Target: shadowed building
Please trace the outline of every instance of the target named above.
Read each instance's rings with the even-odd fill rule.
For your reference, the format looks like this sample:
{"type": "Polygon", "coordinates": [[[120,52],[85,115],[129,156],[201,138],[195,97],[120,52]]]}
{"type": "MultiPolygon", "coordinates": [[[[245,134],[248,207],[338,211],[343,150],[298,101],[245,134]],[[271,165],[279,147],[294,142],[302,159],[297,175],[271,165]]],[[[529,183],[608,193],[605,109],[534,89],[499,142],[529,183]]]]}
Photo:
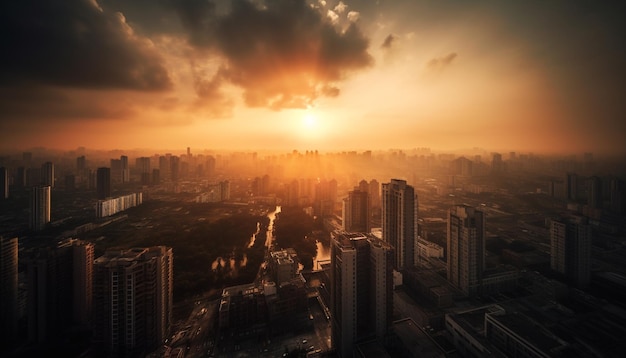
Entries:
{"type": "Polygon", "coordinates": [[[10,346],[13,341],[17,339],[18,321],[18,305],[17,301],[18,295],[18,238],[4,238],[0,236],[0,342],[2,345],[1,351],[6,347],[10,346]]]}
{"type": "Polygon", "coordinates": [[[584,287],[588,285],[590,281],[591,261],[591,249],[592,235],[591,228],[586,217],[578,216],[572,216],[567,218],[552,219],[550,223],[551,253],[551,266],[552,270],[564,274],[568,281],[572,284],[578,287],[584,287]]]}
{"type": "Polygon", "coordinates": [[[380,240],[369,234],[334,232],[331,242],[331,292],[332,344],[341,357],[352,357],[352,353],[356,344],[373,339],[381,343],[388,334],[391,326],[393,309],[393,288],[392,269],[394,249],[387,243],[380,240]]]}
{"type": "Polygon", "coordinates": [[[413,187],[407,184],[405,180],[392,179],[390,183],[382,183],[382,226],[383,240],[393,246],[395,251],[394,269],[399,270],[415,266],[414,259],[414,252],[416,244],[418,200],[413,187]]]}
{"type": "Polygon", "coordinates": [[[31,191],[30,220],[30,228],[34,231],[42,231],[50,221],[51,213],[51,201],[50,193],[51,189],[50,186],[34,186],[31,191]]]}
{"type": "Polygon", "coordinates": [[[156,246],[148,248],[136,248],[125,250],[110,250],[94,261],[94,300],[93,304],[94,314],[94,332],[93,339],[96,344],[101,345],[110,357],[133,357],[147,353],[162,345],[170,333],[172,324],[173,274],[173,256],[171,247],[156,246]]]}
{"type": "Polygon", "coordinates": [[[469,206],[463,205],[458,205],[449,211],[448,216],[447,239],[447,273],[448,281],[467,295],[473,295],[477,294],[480,288],[485,264],[485,216],[483,212],[469,206]]]}
{"type": "Polygon", "coordinates": [[[366,233],[370,231],[370,206],[369,195],[367,191],[362,190],[355,188],[355,190],[348,192],[348,196],[343,201],[343,220],[342,222],[344,231],[351,232],[364,232],[366,233]]]}

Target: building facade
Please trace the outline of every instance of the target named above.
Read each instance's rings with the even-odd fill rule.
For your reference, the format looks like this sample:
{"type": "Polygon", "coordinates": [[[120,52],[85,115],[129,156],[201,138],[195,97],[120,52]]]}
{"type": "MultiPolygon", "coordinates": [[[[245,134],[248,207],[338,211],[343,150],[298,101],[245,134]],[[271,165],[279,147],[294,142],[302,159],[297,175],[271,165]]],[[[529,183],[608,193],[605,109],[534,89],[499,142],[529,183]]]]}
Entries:
{"type": "Polygon", "coordinates": [[[351,357],[355,344],[368,340],[374,339],[382,343],[391,327],[393,308],[393,280],[392,276],[394,253],[393,247],[387,243],[369,234],[338,232],[334,232],[331,241],[331,290],[332,344],[341,357],[351,357]]]}
{"type": "Polygon", "coordinates": [[[348,192],[348,196],[343,201],[343,218],[342,222],[344,231],[351,232],[361,232],[366,233],[370,231],[370,198],[368,192],[355,188],[355,190],[348,192]]]}
{"type": "Polygon", "coordinates": [[[578,287],[584,287],[588,285],[590,281],[591,263],[591,253],[592,231],[587,218],[582,216],[573,216],[566,218],[553,219],[550,223],[551,253],[551,269],[564,275],[569,282],[578,287]]]}
{"type": "Polygon", "coordinates": [[[18,324],[18,238],[4,238],[0,236],[0,342],[3,347],[7,347],[17,338],[18,324]]]}
{"type": "Polygon", "coordinates": [[[390,183],[382,183],[382,226],[383,240],[395,248],[394,269],[400,270],[414,266],[414,251],[416,246],[415,242],[417,238],[417,222],[418,200],[413,187],[407,184],[405,180],[392,179],[390,183]]]}
{"type": "Polygon", "coordinates": [[[36,186],[31,189],[30,222],[30,229],[34,231],[42,231],[51,219],[51,186],[36,186]]]}
{"type": "Polygon", "coordinates": [[[172,323],[173,281],[173,255],[171,247],[157,246],[148,248],[136,248],[125,250],[110,250],[94,261],[94,343],[100,344],[110,357],[129,357],[144,354],[160,346],[169,335],[172,323]]]}
{"type": "Polygon", "coordinates": [[[449,211],[448,215],[447,238],[447,276],[449,281],[466,295],[473,295],[477,294],[480,288],[485,264],[485,216],[483,212],[469,206],[463,205],[457,205],[449,211]]]}

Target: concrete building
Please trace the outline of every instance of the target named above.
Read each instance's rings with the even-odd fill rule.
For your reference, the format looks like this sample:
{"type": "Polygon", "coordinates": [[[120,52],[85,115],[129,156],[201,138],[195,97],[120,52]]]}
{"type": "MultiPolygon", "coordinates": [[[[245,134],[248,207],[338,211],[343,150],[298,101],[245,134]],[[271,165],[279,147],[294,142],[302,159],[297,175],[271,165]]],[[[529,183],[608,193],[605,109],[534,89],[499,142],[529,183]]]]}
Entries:
{"type": "Polygon", "coordinates": [[[393,307],[393,295],[392,268],[394,251],[393,247],[369,234],[334,232],[331,241],[331,303],[330,307],[332,319],[332,343],[340,357],[352,357],[352,353],[356,344],[373,339],[381,343],[391,327],[393,307]]]}
{"type": "Polygon", "coordinates": [[[0,200],[7,199],[9,196],[9,179],[8,172],[7,168],[4,167],[0,167],[0,200]]]}
{"type": "Polygon", "coordinates": [[[45,186],[49,186],[54,189],[55,183],[55,171],[54,164],[51,162],[44,162],[46,163],[42,164],[41,171],[41,184],[45,186]]]}
{"type": "Polygon", "coordinates": [[[395,248],[394,269],[401,270],[415,266],[414,258],[415,242],[417,238],[417,223],[418,201],[413,187],[407,184],[405,180],[392,179],[390,183],[382,183],[382,220],[383,240],[395,248]]]}
{"type": "Polygon", "coordinates": [[[102,167],[97,169],[96,188],[97,193],[97,197],[100,201],[111,197],[111,168],[102,167]]]}
{"type": "Polygon", "coordinates": [[[94,244],[71,239],[60,242],[56,248],[42,248],[34,250],[29,256],[26,263],[27,269],[28,296],[27,300],[28,334],[29,341],[35,343],[42,343],[57,339],[63,335],[70,327],[80,326],[84,328],[88,326],[91,319],[92,287],[92,270],[94,250],[94,244]]]}
{"type": "Polygon", "coordinates": [[[11,346],[13,341],[17,339],[18,325],[18,238],[4,238],[0,235],[0,344],[4,347],[11,346]]]}
{"type": "Polygon", "coordinates": [[[469,206],[463,205],[457,205],[449,211],[448,215],[447,238],[447,276],[449,281],[456,287],[467,295],[474,295],[478,293],[481,285],[482,277],[485,265],[485,216],[483,212],[469,206]]]}
{"type": "Polygon", "coordinates": [[[591,267],[591,251],[592,233],[591,228],[586,217],[573,215],[566,218],[554,219],[550,221],[551,255],[551,269],[564,275],[569,282],[578,287],[585,287],[590,283],[591,267]]]}
{"type": "Polygon", "coordinates": [[[355,188],[355,190],[348,192],[348,196],[343,201],[343,221],[342,219],[343,230],[347,232],[370,232],[370,198],[368,192],[355,188]]]}
{"type": "Polygon", "coordinates": [[[270,269],[273,275],[276,284],[278,285],[296,278],[298,271],[298,260],[295,251],[282,250],[280,251],[271,252],[270,269]]]}
{"type": "Polygon", "coordinates": [[[162,245],[148,248],[136,248],[125,250],[110,250],[94,261],[94,328],[93,341],[104,349],[109,357],[130,357],[148,353],[164,343],[165,339],[169,336],[172,325],[173,279],[173,254],[171,248],[162,245]]]}
{"type": "Polygon", "coordinates": [[[51,219],[51,190],[50,186],[36,186],[31,189],[30,221],[30,229],[34,231],[42,231],[51,219]]]}

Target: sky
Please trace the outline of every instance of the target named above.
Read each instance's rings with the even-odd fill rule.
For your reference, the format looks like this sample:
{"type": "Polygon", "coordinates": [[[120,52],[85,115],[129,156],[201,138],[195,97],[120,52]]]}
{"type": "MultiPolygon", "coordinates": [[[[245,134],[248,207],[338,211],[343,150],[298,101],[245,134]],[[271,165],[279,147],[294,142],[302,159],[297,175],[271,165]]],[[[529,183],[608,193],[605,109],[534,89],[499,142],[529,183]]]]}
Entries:
{"type": "Polygon", "coordinates": [[[314,150],[329,151],[429,147],[436,150],[457,150],[466,148],[543,153],[626,153],[626,28],[619,1],[564,1],[342,0],[24,0],[1,2],[0,11],[0,151],[40,147],[71,150],[80,146],[94,149],[185,148],[232,150],[314,150]]]}

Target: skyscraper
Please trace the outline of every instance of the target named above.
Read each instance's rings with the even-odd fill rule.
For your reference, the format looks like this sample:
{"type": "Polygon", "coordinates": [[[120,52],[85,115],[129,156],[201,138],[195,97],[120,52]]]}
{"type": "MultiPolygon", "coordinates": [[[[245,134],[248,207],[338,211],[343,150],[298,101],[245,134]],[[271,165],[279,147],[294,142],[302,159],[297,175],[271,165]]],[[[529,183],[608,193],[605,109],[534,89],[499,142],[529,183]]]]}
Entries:
{"type": "Polygon", "coordinates": [[[115,183],[119,183],[122,182],[122,163],[121,159],[110,159],[110,177],[111,182],[115,183]]]}
{"type": "Polygon", "coordinates": [[[475,295],[480,288],[483,273],[485,265],[485,216],[483,212],[469,206],[463,205],[457,205],[449,211],[448,215],[447,236],[447,276],[449,281],[467,295],[475,295]]]}
{"type": "Polygon", "coordinates": [[[28,304],[28,336],[30,341],[39,343],[57,339],[70,327],[87,327],[92,317],[92,273],[94,249],[93,244],[74,239],[68,239],[59,243],[56,248],[40,248],[33,251],[27,260],[28,304]]]}
{"type": "Polygon", "coordinates": [[[391,325],[393,310],[393,280],[392,276],[394,255],[394,248],[370,234],[363,234],[340,232],[336,232],[332,234],[331,249],[331,301],[332,331],[332,344],[341,357],[352,357],[354,345],[366,340],[375,339],[381,343],[391,325]]]}
{"type": "Polygon", "coordinates": [[[562,273],[570,283],[578,287],[584,287],[588,285],[590,280],[591,262],[591,251],[592,233],[591,228],[586,217],[573,215],[566,218],[560,218],[551,220],[550,225],[551,251],[551,266],[552,270],[562,273]]]}
{"type": "Polygon", "coordinates": [[[172,248],[157,246],[148,248],[135,248],[127,250],[110,250],[94,261],[94,331],[93,340],[104,347],[110,357],[130,357],[156,348],[161,345],[170,333],[172,323],[173,275],[173,259],[172,248]]]}
{"type": "Polygon", "coordinates": [[[365,191],[355,188],[355,190],[348,192],[348,196],[343,200],[343,229],[348,232],[359,232],[366,233],[370,231],[370,209],[369,194],[365,191]]]}
{"type": "Polygon", "coordinates": [[[380,209],[380,204],[381,206],[380,199],[380,186],[379,182],[375,179],[372,179],[369,183],[369,187],[368,192],[370,195],[370,204],[371,208],[380,209]]]}
{"type": "Polygon", "coordinates": [[[97,169],[97,176],[96,180],[97,192],[97,197],[99,200],[103,200],[111,196],[111,172],[110,168],[102,167],[97,169]]]}
{"type": "Polygon", "coordinates": [[[40,231],[44,229],[46,225],[50,222],[51,218],[50,186],[34,186],[31,191],[30,220],[30,229],[36,231],[40,231]]]}
{"type": "Polygon", "coordinates": [[[49,187],[54,188],[55,181],[55,177],[54,164],[51,162],[46,162],[42,165],[41,170],[41,179],[42,185],[47,186],[51,186],[49,187]]]}
{"type": "Polygon", "coordinates": [[[17,308],[18,286],[18,238],[4,238],[0,235],[0,343],[2,347],[6,347],[12,343],[17,337],[18,323],[17,308]]]}
{"type": "Polygon", "coordinates": [[[383,240],[393,246],[395,251],[394,269],[401,270],[414,266],[414,252],[416,244],[417,225],[416,220],[418,209],[418,200],[413,187],[407,184],[405,180],[392,179],[390,183],[382,183],[382,224],[383,240]]]}
{"type": "Polygon", "coordinates": [[[9,196],[9,183],[8,172],[7,168],[3,167],[0,167],[0,200],[7,199],[9,196]]]}
{"type": "Polygon", "coordinates": [[[601,177],[593,176],[588,179],[588,200],[587,204],[594,208],[602,208],[603,201],[602,188],[602,182],[601,177]]]}
{"type": "Polygon", "coordinates": [[[130,180],[130,173],[128,161],[128,157],[123,155],[121,156],[120,157],[121,177],[121,182],[124,183],[128,183],[130,180]]]}
{"type": "Polygon", "coordinates": [[[569,200],[576,201],[578,198],[577,193],[578,195],[578,178],[577,174],[573,173],[568,173],[566,174],[565,183],[565,196],[567,200],[569,200]]]}
{"type": "Polygon", "coordinates": [[[84,241],[76,239],[67,239],[59,243],[58,250],[68,252],[64,255],[72,262],[72,289],[73,297],[71,306],[73,310],[72,314],[73,322],[80,325],[86,325],[91,321],[92,315],[93,293],[93,273],[94,251],[94,244],[84,241]]]}

